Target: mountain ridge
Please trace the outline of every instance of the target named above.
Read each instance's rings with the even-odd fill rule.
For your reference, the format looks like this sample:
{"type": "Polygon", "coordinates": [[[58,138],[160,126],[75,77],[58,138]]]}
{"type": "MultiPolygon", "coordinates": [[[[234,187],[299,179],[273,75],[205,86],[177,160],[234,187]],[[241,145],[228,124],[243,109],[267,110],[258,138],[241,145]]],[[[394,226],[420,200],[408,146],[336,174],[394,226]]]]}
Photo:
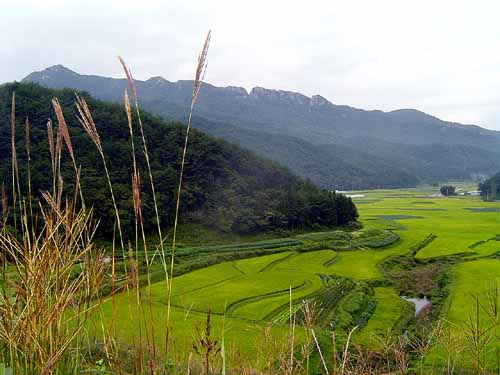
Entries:
{"type": "MultiPolygon", "coordinates": [[[[289,90],[273,89],[267,88],[260,86],[255,86],[249,90],[241,86],[227,85],[229,86],[219,86],[205,82],[202,84],[211,88],[237,93],[238,97],[266,97],[274,99],[285,98],[304,104],[308,104],[312,107],[327,106],[345,107],[346,108],[368,112],[377,112],[389,115],[403,113],[411,113],[441,121],[453,126],[465,126],[479,128],[487,132],[497,133],[500,137],[500,131],[492,129],[485,128],[479,125],[442,120],[438,117],[415,108],[402,108],[385,111],[377,109],[367,110],[343,104],[334,104],[330,100],[319,94],[308,96],[299,92],[289,90]]],[[[34,71],[23,78],[20,82],[31,82],[42,79],[44,75],[49,78],[45,73],[52,72],[70,74],[78,77],[106,79],[119,81],[126,87],[128,84],[125,78],[116,78],[90,74],[81,74],[61,64],[57,64],[38,71],[34,71]]],[[[161,76],[153,76],[145,80],[133,79],[137,82],[142,83],[155,83],[159,85],[163,84],[183,86],[189,84],[192,88],[193,80],[183,80],[171,81],[161,76]]]]}
{"type": "MultiPolygon", "coordinates": [[[[237,143],[276,161],[323,187],[344,189],[350,186],[362,188],[383,187],[404,187],[413,186],[420,182],[432,182],[451,179],[468,179],[475,175],[489,175],[500,169],[500,132],[471,125],[449,122],[415,109],[400,109],[387,112],[376,110],[369,111],[344,105],[338,105],[319,95],[307,96],[296,92],[255,87],[249,91],[242,87],[232,86],[218,87],[205,82],[199,94],[195,116],[207,120],[202,130],[237,143]],[[276,136],[289,140],[289,147],[276,136]],[[460,160],[460,167],[452,164],[460,160]],[[389,174],[388,165],[394,168],[389,174]],[[299,141],[301,147],[294,149],[299,141]],[[447,166],[440,160],[447,160],[447,166]],[[408,178],[410,172],[414,177],[408,178]]],[[[135,80],[141,107],[169,120],[185,121],[191,99],[192,81],[184,80],[173,82],[157,76],[144,81],[135,80]]],[[[96,98],[109,101],[120,102],[128,82],[124,79],[80,74],[61,65],[57,65],[50,68],[29,74],[23,82],[34,82],[46,87],[59,89],[64,87],[86,91],[96,98]]]]}
{"type": "MultiPolygon", "coordinates": [[[[395,113],[401,111],[411,111],[417,113],[423,114],[430,117],[437,118],[422,111],[411,108],[405,108],[388,111],[384,111],[376,109],[372,110],[366,110],[346,105],[335,104],[320,94],[316,94],[308,96],[299,92],[287,90],[265,88],[261,86],[255,86],[248,91],[245,87],[231,85],[227,86],[218,86],[204,81],[203,86],[213,89],[226,91],[237,94],[238,98],[266,98],[270,100],[281,100],[286,99],[303,105],[307,105],[311,107],[332,106],[342,107],[369,112],[379,112],[387,114],[395,113]]],[[[39,71],[35,71],[29,74],[20,81],[23,82],[32,82],[41,81],[52,78],[46,73],[70,74],[80,78],[95,78],[118,81],[126,88],[128,84],[126,78],[116,78],[90,74],[81,74],[61,64],[57,64],[39,71]]],[[[188,85],[192,88],[193,80],[183,80],[171,81],[161,76],[153,76],[144,80],[134,79],[136,83],[143,84],[169,85],[178,86],[188,85]]],[[[470,124],[453,123],[453,124],[469,126],[478,126],[470,124]]]]}

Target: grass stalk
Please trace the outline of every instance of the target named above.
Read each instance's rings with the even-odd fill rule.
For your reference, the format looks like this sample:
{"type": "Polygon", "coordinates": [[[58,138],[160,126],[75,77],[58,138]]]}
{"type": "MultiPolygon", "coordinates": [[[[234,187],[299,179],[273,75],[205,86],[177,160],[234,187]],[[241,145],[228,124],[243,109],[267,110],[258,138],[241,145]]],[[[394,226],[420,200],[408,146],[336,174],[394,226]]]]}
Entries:
{"type": "Polygon", "coordinates": [[[16,95],[14,91],[12,95],[11,108],[11,156],[12,170],[11,174],[12,180],[13,209],[14,221],[14,228],[17,229],[17,198],[20,193],[20,187],[18,166],[16,144],[16,95]]]}
{"type": "Polygon", "coordinates": [[[169,337],[171,333],[171,305],[173,290],[172,292],[173,277],[174,261],[176,246],[178,224],[181,193],[183,178],[185,164],[188,145],[189,135],[194,107],[202,84],[205,72],[209,47],[211,35],[209,30],[205,42],[201,52],[198,58],[198,63],[196,69],[190,108],[186,131],[182,156],[176,200],[174,224],[172,243],[172,247],[170,259],[170,267],[168,287],[167,320],[165,347],[166,352],[168,355],[168,349],[169,337]]]}
{"type": "Polygon", "coordinates": [[[120,216],[116,201],[110,176],[106,160],[98,131],[95,124],[90,110],[84,98],[83,98],[76,94],[76,104],[79,115],[78,120],[95,145],[100,155],[103,165],[108,185],[110,192],[115,214],[120,241],[122,249],[125,249],[120,216]]]}

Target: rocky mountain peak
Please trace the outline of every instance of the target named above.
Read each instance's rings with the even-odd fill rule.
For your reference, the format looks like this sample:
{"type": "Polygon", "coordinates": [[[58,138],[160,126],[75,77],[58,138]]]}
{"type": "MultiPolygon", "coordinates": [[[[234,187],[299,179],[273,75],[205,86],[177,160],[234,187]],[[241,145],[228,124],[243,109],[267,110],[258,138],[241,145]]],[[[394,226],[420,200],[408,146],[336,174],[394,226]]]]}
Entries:
{"type": "Polygon", "coordinates": [[[55,77],[65,76],[72,75],[77,75],[79,74],[66,67],[60,64],[56,65],[53,65],[41,71],[36,71],[30,74],[22,80],[22,82],[39,81],[46,81],[54,78],[55,77]]]}
{"type": "Polygon", "coordinates": [[[150,84],[161,85],[168,83],[170,82],[164,78],[160,76],[156,76],[154,77],[149,78],[146,82],[150,84]]]}
{"type": "Polygon", "coordinates": [[[311,99],[310,106],[313,107],[321,107],[331,105],[333,104],[325,98],[320,95],[313,95],[311,99]]]}
{"type": "Polygon", "coordinates": [[[226,91],[226,92],[237,96],[238,97],[248,97],[249,95],[246,89],[242,87],[232,86],[228,86],[223,89],[226,91]]]}
{"type": "Polygon", "coordinates": [[[60,64],[58,64],[49,67],[42,71],[43,72],[49,72],[58,73],[67,72],[76,73],[70,69],[60,64]]]}
{"type": "Polygon", "coordinates": [[[261,87],[254,87],[250,93],[250,97],[257,99],[262,99],[267,100],[273,102],[282,102],[292,104],[309,105],[311,99],[306,96],[299,93],[289,91],[279,90],[266,89],[261,87]]]}

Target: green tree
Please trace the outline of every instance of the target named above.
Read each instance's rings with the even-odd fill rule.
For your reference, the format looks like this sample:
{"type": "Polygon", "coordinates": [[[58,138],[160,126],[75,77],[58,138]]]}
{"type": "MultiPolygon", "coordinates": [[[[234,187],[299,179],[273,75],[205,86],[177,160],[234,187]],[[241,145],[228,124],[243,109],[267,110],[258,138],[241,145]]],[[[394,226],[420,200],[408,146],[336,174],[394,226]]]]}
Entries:
{"type": "Polygon", "coordinates": [[[440,193],[444,196],[452,196],[456,195],[456,188],[453,186],[449,185],[445,185],[440,188],[440,193]]]}

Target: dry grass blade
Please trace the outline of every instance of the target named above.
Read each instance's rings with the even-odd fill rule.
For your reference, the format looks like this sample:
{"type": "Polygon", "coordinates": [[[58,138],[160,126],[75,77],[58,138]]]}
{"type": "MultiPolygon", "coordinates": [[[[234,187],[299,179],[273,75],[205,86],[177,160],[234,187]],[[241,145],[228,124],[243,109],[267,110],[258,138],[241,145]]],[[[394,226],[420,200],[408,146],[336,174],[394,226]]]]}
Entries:
{"type": "Polygon", "coordinates": [[[130,70],[125,63],[123,59],[119,56],[119,60],[125,72],[126,77],[135,102],[135,108],[142,140],[143,155],[145,156],[153,199],[159,242],[157,249],[151,260],[149,258],[142,216],[140,194],[140,181],[135,152],[135,147],[131,108],[127,90],[125,90],[124,97],[124,103],[130,132],[133,161],[133,182],[132,180],[134,202],[136,239],[136,247],[138,243],[138,222],[140,225],[144,252],[147,270],[148,299],[150,311],[151,337],[152,342],[150,366],[153,370],[156,366],[155,327],[155,323],[152,305],[151,285],[150,264],[154,259],[157,251],[160,251],[162,263],[165,273],[165,279],[168,286],[168,271],[160,220],[154,181],[149,156],[142,120],[139,108],[137,93],[134,81],[130,70]]]}
{"type": "Polygon", "coordinates": [[[170,274],[168,286],[167,324],[166,350],[168,354],[168,343],[170,331],[171,302],[172,298],[172,287],[173,277],[174,261],[176,246],[176,239],[179,215],[180,201],[184,170],[188,143],[194,105],[200,89],[206,65],[210,40],[211,36],[211,32],[209,31],[204,44],[202,51],[199,56],[196,69],[192,100],[187,124],[181,163],[181,167],[177,192],[172,245],[172,250],[170,260],[170,274]]]}
{"type": "Polygon", "coordinates": [[[52,162],[54,159],[55,161],[55,147],[54,134],[52,121],[49,119],[47,123],[47,129],[48,137],[49,149],[52,162]]]}
{"type": "Polygon", "coordinates": [[[4,275],[4,283],[9,286],[0,297],[0,343],[11,355],[10,364],[14,373],[29,374],[70,373],[64,368],[73,354],[71,349],[80,345],[79,341],[84,339],[79,334],[85,325],[88,312],[100,303],[94,298],[98,295],[104,275],[104,266],[100,261],[100,252],[93,245],[94,229],[91,212],[82,210],[75,215],[73,211],[73,205],[70,201],[62,209],[49,193],[43,193],[49,206],[47,210],[40,204],[42,226],[33,237],[24,233],[22,240],[18,239],[16,233],[7,229],[0,232],[0,245],[12,260],[12,271],[10,275],[4,275]],[[74,267],[80,265],[80,272],[74,274],[74,267]]]}
{"type": "Polygon", "coordinates": [[[80,123],[95,145],[101,157],[105,171],[105,173],[113,205],[122,249],[125,249],[119,211],[117,206],[113,188],[106,160],[98,131],[89,108],[84,98],[83,98],[76,94],[76,102],[77,110],[79,114],[78,119],[80,123]]]}
{"type": "Polygon", "coordinates": [[[27,164],[27,175],[28,193],[28,197],[30,217],[33,218],[32,199],[31,175],[30,161],[31,163],[30,148],[30,130],[31,126],[28,117],[26,117],[25,126],[25,142],[26,146],[27,164]]]}
{"type": "MultiPolygon", "coordinates": [[[[124,90],[124,104],[126,112],[128,123],[130,135],[133,136],[132,114],[130,102],[127,90],[124,90]]],[[[132,147],[135,147],[133,142],[132,143],[132,147]]],[[[134,158],[135,156],[135,152],[133,152],[134,158]]],[[[133,137],[132,140],[133,141],[133,137]]]]}
{"type": "Polygon", "coordinates": [[[15,115],[16,98],[15,93],[14,91],[12,95],[11,110],[11,139],[12,161],[12,189],[14,194],[15,192],[15,178],[17,174],[16,173],[15,169],[17,164],[16,147],[16,139],[15,141],[16,136],[15,115]]]}
{"type": "Polygon", "coordinates": [[[57,203],[53,198],[51,194],[45,191],[46,192],[42,192],[42,196],[49,205],[53,211],[53,213],[60,217],[62,216],[62,214],[59,207],[58,207],[57,203]]]}
{"type": "Polygon", "coordinates": [[[5,227],[6,221],[8,217],[9,208],[7,192],[6,193],[5,185],[6,184],[2,183],[1,196],[2,207],[3,223],[2,227],[5,227]]]}
{"type": "Polygon", "coordinates": [[[58,179],[57,190],[56,203],[59,209],[60,209],[62,204],[63,186],[64,185],[62,176],[60,175],[59,174],[58,179]]]}
{"type": "Polygon", "coordinates": [[[50,155],[52,172],[52,191],[55,196],[56,188],[56,173],[57,175],[56,166],[56,158],[55,141],[53,124],[51,119],[49,119],[47,123],[47,132],[50,155]]]}
{"type": "Polygon", "coordinates": [[[16,209],[17,199],[18,195],[20,195],[20,186],[18,164],[16,146],[16,95],[14,91],[12,95],[11,110],[11,137],[12,171],[12,189],[14,213],[14,226],[17,227],[17,207],[16,209]]]}
{"type": "Polygon", "coordinates": [[[25,124],[25,140],[27,155],[27,160],[29,163],[30,159],[30,130],[31,126],[28,117],[26,117],[25,124]]]}
{"type": "Polygon", "coordinates": [[[140,189],[140,181],[139,172],[137,171],[136,170],[132,177],[132,185],[134,213],[135,216],[137,221],[140,221],[142,218],[141,204],[140,189]]]}
{"type": "MultiPolygon", "coordinates": [[[[132,190],[134,211],[135,223],[135,232],[136,250],[138,253],[139,237],[139,225],[144,253],[144,257],[146,264],[146,269],[148,292],[148,298],[150,317],[151,341],[152,345],[148,345],[151,355],[149,366],[151,368],[156,368],[155,324],[152,302],[151,287],[151,277],[150,272],[151,260],[149,259],[147,243],[144,227],[142,212],[142,206],[140,190],[140,174],[136,157],[135,142],[131,107],[127,89],[124,92],[124,102],[131,142],[133,168],[132,181],[132,190]]],[[[154,186],[147,149],[140,113],[138,109],[138,99],[135,90],[135,86],[130,71],[126,66],[123,60],[120,57],[120,61],[126,73],[129,84],[134,96],[141,134],[143,142],[143,150],[145,155],[148,168],[153,196],[154,206],[156,214],[158,232],[161,240],[161,230],[154,186]]],[[[162,251],[162,259],[164,259],[164,251],[162,251]]],[[[166,268],[165,262],[163,262],[165,270],[166,268]]]]}
{"type": "Polygon", "coordinates": [[[318,351],[320,358],[322,364],[326,374],[330,374],[329,373],[323,354],[321,348],[317,339],[315,333],[313,329],[311,329],[311,333],[316,347],[318,351]]]}
{"type": "Polygon", "coordinates": [[[142,216],[141,211],[140,186],[140,180],[135,151],[134,133],[133,128],[131,108],[127,90],[124,90],[124,104],[127,116],[129,130],[131,142],[132,156],[133,167],[132,182],[132,191],[134,211],[136,226],[142,216]]]}
{"type": "Polygon", "coordinates": [[[61,173],[61,167],[62,145],[62,135],[60,131],[58,129],[56,137],[55,152],[55,158],[54,163],[55,167],[54,182],[54,192],[55,196],[58,193],[61,181],[59,180],[62,178],[61,173]]]}
{"type": "MultiPolygon", "coordinates": [[[[159,241],[159,245],[156,251],[160,251],[163,265],[166,276],[166,280],[168,280],[168,272],[165,253],[164,244],[162,233],[155,187],[147,145],[141,115],[139,109],[138,99],[134,81],[130,70],[127,66],[123,59],[119,56],[119,61],[123,68],[130,88],[134,97],[136,113],[137,117],[142,140],[143,153],[145,157],[150,181],[150,185],[152,193],[156,219],[159,241]]],[[[135,158],[135,148],[133,140],[132,113],[129,98],[126,90],[125,89],[124,101],[130,132],[132,139],[133,157],[135,158]]],[[[156,258],[153,254],[152,261],[156,258]]],[[[135,164],[135,159],[134,160],[134,166],[135,164]]]]}
{"type": "Polygon", "coordinates": [[[341,374],[343,375],[345,372],[348,356],[348,352],[352,335],[354,332],[358,327],[359,326],[355,326],[355,327],[351,329],[348,335],[347,341],[345,345],[345,349],[344,349],[342,366],[341,370],[341,374]]]}

